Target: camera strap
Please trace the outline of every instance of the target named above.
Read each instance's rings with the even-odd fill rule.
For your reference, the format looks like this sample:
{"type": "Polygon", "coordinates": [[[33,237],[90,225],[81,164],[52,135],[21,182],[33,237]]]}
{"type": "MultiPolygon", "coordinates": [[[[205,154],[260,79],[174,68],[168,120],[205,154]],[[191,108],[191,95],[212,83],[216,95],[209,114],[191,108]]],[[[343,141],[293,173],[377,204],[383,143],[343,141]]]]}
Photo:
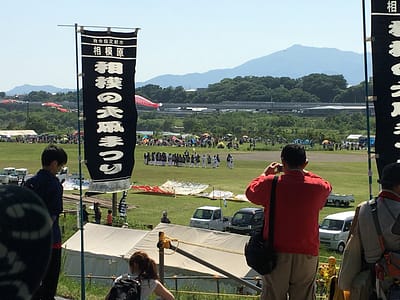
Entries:
{"type": "Polygon", "coordinates": [[[272,182],[270,200],[269,214],[268,237],[269,244],[273,246],[274,236],[275,207],[275,203],[276,187],[279,176],[280,175],[275,175],[272,182]]]}

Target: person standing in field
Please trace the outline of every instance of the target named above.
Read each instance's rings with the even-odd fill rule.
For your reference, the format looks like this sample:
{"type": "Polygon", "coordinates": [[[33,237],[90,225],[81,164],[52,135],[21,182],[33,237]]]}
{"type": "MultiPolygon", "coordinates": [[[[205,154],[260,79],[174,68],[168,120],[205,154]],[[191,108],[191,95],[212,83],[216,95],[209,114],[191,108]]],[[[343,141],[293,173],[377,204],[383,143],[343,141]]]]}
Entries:
{"type": "Polygon", "coordinates": [[[113,218],[112,211],[111,209],[108,209],[107,214],[106,225],[112,226],[113,222],[113,218]]]}
{"type": "Polygon", "coordinates": [[[63,209],[63,187],[56,175],[67,162],[68,158],[66,153],[62,148],[51,144],[43,150],[41,157],[42,168],[31,178],[25,182],[25,186],[33,190],[44,202],[48,210],[52,223],[52,249],[50,261],[45,275],[41,282],[40,286],[32,298],[32,300],[53,300],[56,294],[61,264],[61,245],[62,247],[61,233],[59,225],[59,216],[63,209]]]}
{"type": "Polygon", "coordinates": [[[160,220],[161,223],[171,223],[170,219],[168,218],[167,211],[163,211],[162,214],[162,216],[160,220]]]}
{"type": "Polygon", "coordinates": [[[84,204],[82,207],[82,213],[83,223],[85,224],[89,222],[89,213],[88,213],[86,205],[84,204]]]}
{"type": "Polygon", "coordinates": [[[94,205],[94,214],[95,222],[96,224],[100,224],[101,220],[101,215],[100,204],[99,202],[95,202],[94,205]]]}
{"type": "Polygon", "coordinates": [[[261,296],[261,300],[280,300],[284,299],[297,300],[316,299],[314,288],[319,256],[319,211],[324,207],[326,200],[332,189],[331,184],[319,176],[305,169],[308,163],[304,147],[297,144],[288,144],[281,151],[281,163],[273,162],[267,166],[261,175],[251,181],[246,190],[246,196],[252,203],[264,206],[265,221],[263,234],[264,238],[268,238],[269,207],[272,181],[277,173],[284,172],[278,178],[276,189],[275,211],[270,213],[275,214],[274,235],[274,248],[277,253],[277,267],[269,274],[262,276],[263,288],[261,296]]]}

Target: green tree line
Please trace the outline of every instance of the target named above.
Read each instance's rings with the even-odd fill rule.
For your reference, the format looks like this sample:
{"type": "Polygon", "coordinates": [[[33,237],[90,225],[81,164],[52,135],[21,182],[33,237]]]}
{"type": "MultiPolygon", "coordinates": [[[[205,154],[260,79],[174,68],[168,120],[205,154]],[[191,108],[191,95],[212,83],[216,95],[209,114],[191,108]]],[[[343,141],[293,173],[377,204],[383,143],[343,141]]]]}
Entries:
{"type": "MultiPolygon", "coordinates": [[[[348,133],[365,133],[366,121],[364,114],[360,113],[334,115],[323,117],[305,117],[300,115],[256,114],[242,112],[218,113],[210,115],[206,114],[193,114],[186,117],[179,117],[158,112],[139,112],[137,130],[149,130],[160,134],[164,131],[180,132],[198,135],[204,132],[208,132],[219,137],[229,134],[240,136],[245,135],[267,139],[289,139],[296,138],[317,140],[328,139],[339,141],[348,133]]],[[[253,101],[348,103],[363,103],[365,99],[365,87],[363,83],[349,87],[346,81],[342,75],[311,74],[300,79],[249,76],[222,80],[218,83],[210,84],[208,88],[191,91],[186,91],[181,87],[162,88],[156,85],[147,85],[136,89],[136,93],[156,102],[169,103],[219,103],[225,101],[253,101]]],[[[62,113],[53,108],[45,107],[38,104],[45,102],[52,102],[61,103],[66,108],[76,112],[76,92],[53,94],[40,91],[18,96],[19,103],[0,104],[0,129],[32,129],[39,133],[69,134],[76,130],[78,120],[77,113],[62,113]]],[[[1,93],[0,98],[7,98],[7,94],[1,93]]],[[[371,120],[371,128],[374,128],[374,120],[371,120]]]]}
{"type": "MultiPolygon", "coordinates": [[[[292,79],[288,77],[256,77],[252,76],[238,77],[231,79],[224,79],[218,83],[210,84],[207,88],[189,92],[185,91],[182,87],[175,87],[162,88],[159,86],[150,84],[137,89],[137,93],[153,101],[165,103],[220,103],[226,101],[257,102],[311,102],[334,103],[360,103],[365,101],[365,86],[362,82],[358,85],[349,87],[346,81],[342,75],[311,74],[297,79],[292,79]]],[[[372,90],[371,84],[369,89],[372,90]]]]}
{"type": "MultiPolygon", "coordinates": [[[[292,79],[288,77],[274,77],[268,76],[260,77],[252,76],[238,77],[231,79],[224,79],[217,83],[208,85],[208,88],[204,88],[192,91],[187,91],[182,87],[171,87],[163,88],[157,85],[151,84],[137,88],[135,93],[156,102],[169,103],[220,103],[225,101],[258,102],[311,102],[334,103],[360,103],[365,101],[365,86],[363,82],[354,86],[349,86],[343,75],[311,74],[297,79],[292,79]]],[[[76,101],[76,92],[53,94],[41,91],[19,96],[19,100],[34,102],[67,102],[73,106],[76,101]]],[[[0,98],[4,98],[8,96],[2,91],[0,98]]],[[[372,84],[369,84],[369,89],[372,90],[372,84]]]]}
{"type": "MultiPolygon", "coordinates": [[[[229,134],[236,137],[246,136],[258,138],[261,140],[273,142],[290,142],[296,139],[311,140],[317,143],[321,142],[326,139],[336,142],[341,142],[348,135],[354,133],[367,135],[366,126],[367,122],[365,114],[361,113],[342,113],[335,115],[316,117],[307,117],[299,115],[279,114],[269,114],[245,112],[236,112],[209,114],[202,114],[190,115],[180,118],[169,115],[164,115],[154,112],[146,112],[139,115],[137,126],[137,130],[151,130],[161,137],[163,131],[169,131],[187,133],[196,135],[200,135],[205,132],[209,133],[216,137],[221,138],[229,134]]],[[[371,117],[369,121],[371,128],[375,128],[375,120],[371,117]]]]}
{"type": "MultiPolygon", "coordinates": [[[[307,139],[319,142],[325,139],[339,142],[351,133],[366,134],[366,116],[362,113],[344,113],[320,117],[307,117],[299,115],[281,114],[271,114],[244,112],[233,112],[209,114],[193,114],[183,117],[176,116],[159,112],[147,112],[139,111],[137,126],[137,131],[153,131],[157,137],[162,137],[165,131],[175,132],[179,134],[188,133],[186,134],[200,135],[205,132],[212,134],[214,137],[221,138],[229,134],[238,137],[246,135],[268,141],[285,142],[297,139],[307,139]]],[[[38,134],[49,133],[60,135],[70,134],[77,130],[78,122],[77,113],[64,113],[45,107],[38,106],[35,110],[30,111],[28,116],[25,110],[6,110],[0,107],[0,129],[6,130],[27,129],[34,129],[38,134]]],[[[370,119],[371,128],[375,128],[375,119],[370,119]]]]}

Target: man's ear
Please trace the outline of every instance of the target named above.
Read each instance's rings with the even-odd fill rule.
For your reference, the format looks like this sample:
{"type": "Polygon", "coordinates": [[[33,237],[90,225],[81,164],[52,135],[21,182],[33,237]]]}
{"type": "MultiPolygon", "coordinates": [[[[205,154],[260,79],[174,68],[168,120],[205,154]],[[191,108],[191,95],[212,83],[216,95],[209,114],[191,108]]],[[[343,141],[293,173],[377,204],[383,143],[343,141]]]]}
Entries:
{"type": "Polygon", "coordinates": [[[303,165],[303,170],[308,164],[308,160],[307,158],[303,165]]]}

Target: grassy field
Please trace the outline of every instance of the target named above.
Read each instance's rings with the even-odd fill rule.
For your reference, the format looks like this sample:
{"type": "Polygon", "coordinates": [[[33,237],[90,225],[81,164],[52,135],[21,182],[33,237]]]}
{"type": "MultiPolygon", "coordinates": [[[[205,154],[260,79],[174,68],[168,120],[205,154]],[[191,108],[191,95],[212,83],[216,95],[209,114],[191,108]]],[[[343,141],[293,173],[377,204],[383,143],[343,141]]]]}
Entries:
{"type": "MultiPolygon", "coordinates": [[[[221,158],[221,167],[213,169],[212,168],[168,167],[143,165],[143,152],[162,151],[174,153],[183,152],[186,148],[146,147],[138,146],[135,152],[136,163],[132,177],[132,183],[139,185],[160,185],[169,180],[200,183],[210,185],[206,191],[219,190],[231,191],[235,194],[243,194],[247,185],[252,179],[260,174],[264,168],[271,160],[265,159],[264,152],[252,152],[242,159],[240,154],[246,151],[239,151],[233,152],[226,149],[219,149],[199,148],[195,150],[199,153],[218,153],[221,158]],[[225,160],[227,153],[233,153],[235,168],[227,169],[225,160]]],[[[309,156],[314,156],[314,153],[318,153],[318,158],[309,162],[308,169],[322,176],[332,183],[334,192],[344,194],[353,193],[357,204],[369,198],[367,155],[364,151],[351,152],[341,150],[340,155],[345,158],[336,160],[328,157],[334,152],[322,151],[315,152],[308,150],[309,156]]],[[[175,196],[142,193],[132,190],[128,194],[128,204],[136,208],[130,211],[129,218],[132,223],[158,224],[162,211],[167,209],[171,220],[175,223],[184,225],[188,224],[191,215],[196,207],[203,205],[219,205],[218,200],[212,200],[204,198],[189,196],[175,196]]],[[[28,168],[30,173],[35,173],[40,167],[40,153],[46,145],[38,144],[0,143],[0,151],[3,157],[0,161],[0,170],[4,167],[28,168]]],[[[79,168],[78,161],[78,145],[62,145],[69,155],[68,167],[70,173],[77,173],[79,168]]],[[[245,203],[228,202],[228,206],[223,210],[226,215],[231,215],[239,208],[250,204],[245,203]]],[[[372,189],[375,195],[378,191],[378,186],[376,182],[376,171],[375,162],[372,161],[373,180],[372,189]]],[[[321,218],[344,208],[327,207],[321,213],[321,218]]],[[[83,177],[88,178],[86,166],[82,164],[83,177]]],[[[111,200],[111,194],[101,195],[102,198],[111,200]]],[[[279,160],[279,152],[273,152],[275,160],[279,160]]],[[[78,193],[78,191],[66,191],[66,193],[78,193]]],[[[271,154],[265,156],[271,157],[271,154]]]]}
{"type": "MultiPolygon", "coordinates": [[[[195,150],[199,153],[218,153],[221,158],[221,166],[215,169],[209,168],[171,167],[153,166],[143,165],[143,152],[161,151],[175,153],[182,153],[186,148],[167,147],[160,148],[137,146],[135,153],[136,162],[132,178],[132,183],[140,185],[160,185],[169,180],[200,183],[209,185],[207,191],[218,190],[230,191],[236,194],[243,194],[247,185],[254,177],[258,176],[269,162],[271,157],[279,161],[279,152],[266,152],[230,151],[226,149],[209,149],[199,148],[195,150]],[[231,169],[227,168],[225,160],[228,153],[233,153],[235,167],[231,169]]],[[[363,151],[354,152],[348,151],[340,151],[340,157],[332,157],[338,152],[326,151],[316,151],[308,150],[309,156],[318,158],[309,161],[308,169],[322,176],[332,183],[335,192],[344,194],[352,193],[355,197],[356,201],[355,205],[369,198],[367,154],[363,151]]],[[[221,201],[191,196],[176,196],[142,193],[132,190],[128,194],[127,202],[130,208],[128,214],[128,222],[131,227],[143,228],[147,225],[155,225],[159,223],[162,211],[167,209],[169,217],[173,223],[187,226],[195,208],[202,205],[222,205],[221,201]]],[[[40,154],[46,144],[34,144],[0,143],[0,152],[2,156],[0,163],[0,170],[4,167],[28,168],[30,173],[35,173],[40,167],[40,154]]],[[[69,155],[68,167],[70,173],[78,173],[78,145],[62,145],[69,155]]],[[[254,205],[244,202],[238,202],[228,201],[227,207],[223,207],[223,215],[230,216],[240,208],[254,205]]],[[[331,213],[347,210],[353,210],[354,207],[343,208],[331,207],[325,207],[320,214],[320,219],[331,213]]],[[[372,164],[373,178],[372,190],[374,196],[378,191],[378,185],[376,181],[376,168],[374,160],[372,164]]],[[[75,217],[66,223],[70,225],[64,237],[64,241],[74,232],[75,217]]],[[[328,256],[333,255],[340,259],[337,253],[321,249],[321,262],[328,256]]],[[[71,283],[60,283],[60,292],[64,291],[79,290],[69,286],[71,283]]],[[[96,293],[104,296],[104,291],[95,289],[92,296],[88,295],[87,299],[102,299],[101,295],[97,298],[96,293]]],[[[88,179],[88,173],[86,168],[83,164],[82,168],[84,177],[88,179]]],[[[111,200],[111,194],[107,194],[99,197],[111,200]]],[[[106,209],[103,208],[103,220],[106,215],[106,209]]],[[[78,193],[78,191],[69,191],[68,193],[78,193]]],[[[64,208],[76,208],[74,205],[64,208]]],[[[187,149],[192,153],[192,149],[187,149]]],[[[275,150],[279,150],[278,146],[275,150]]]]}

